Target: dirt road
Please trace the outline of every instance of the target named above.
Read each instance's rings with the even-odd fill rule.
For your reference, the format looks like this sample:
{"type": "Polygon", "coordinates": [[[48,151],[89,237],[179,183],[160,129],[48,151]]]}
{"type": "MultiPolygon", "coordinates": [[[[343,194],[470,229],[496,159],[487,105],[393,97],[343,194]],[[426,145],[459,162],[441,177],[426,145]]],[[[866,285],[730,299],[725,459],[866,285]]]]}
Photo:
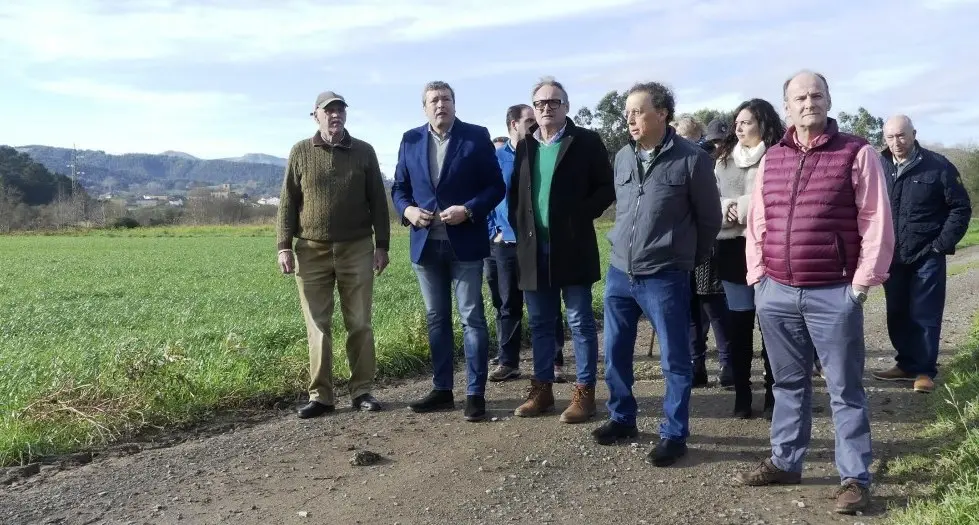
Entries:
{"type": "MultiPolygon", "coordinates": [[[[153,449],[136,445],[97,455],[92,462],[74,468],[42,467],[41,472],[0,488],[0,523],[10,525],[32,523],[108,523],[363,524],[558,523],[699,524],[781,524],[878,523],[888,507],[904,505],[914,487],[887,475],[886,463],[897,455],[926,449],[928,443],[913,438],[920,421],[929,419],[925,397],[904,387],[870,380],[868,371],[893,364],[884,324],[882,290],[876,289],[867,304],[868,393],[872,406],[876,478],[873,508],[864,516],[846,517],[832,514],[832,495],[839,481],[833,464],[833,433],[828,398],[818,379],[812,444],[802,485],[790,488],[745,488],[733,485],[732,475],[755,464],[768,454],[768,423],[762,418],[744,421],[729,418],[734,394],[718,388],[696,390],[692,398],[690,452],[675,468],[657,469],[642,461],[656,435],[663,391],[657,359],[642,358],[649,339],[637,343],[637,392],[642,433],[636,443],[604,448],[593,443],[588,432],[606,417],[603,406],[594,423],[572,426],[559,424],[557,414],[535,419],[512,418],[512,410],[523,400],[527,380],[487,386],[488,405],[495,420],[479,424],[465,423],[461,417],[462,375],[456,374],[457,411],[431,415],[413,415],[405,404],[428,391],[430,380],[420,379],[393,384],[376,392],[388,409],[378,414],[351,413],[346,407],[334,415],[310,421],[299,421],[290,409],[224,424],[228,430],[214,434],[185,434],[176,445],[153,449]],[[350,460],[358,450],[371,450],[385,457],[379,466],[352,466],[350,460]]],[[[979,250],[967,250],[950,259],[950,267],[967,268],[950,278],[943,336],[944,352],[965,340],[979,288],[979,271],[970,268],[979,257],[979,250]]],[[[557,385],[559,411],[566,405],[571,391],[568,385],[557,385]]],[[[760,359],[755,360],[754,384],[761,385],[760,359]]],[[[602,403],[608,395],[602,382],[597,393],[602,403]]],[[[762,397],[756,385],[755,407],[761,407],[762,397]]]]}

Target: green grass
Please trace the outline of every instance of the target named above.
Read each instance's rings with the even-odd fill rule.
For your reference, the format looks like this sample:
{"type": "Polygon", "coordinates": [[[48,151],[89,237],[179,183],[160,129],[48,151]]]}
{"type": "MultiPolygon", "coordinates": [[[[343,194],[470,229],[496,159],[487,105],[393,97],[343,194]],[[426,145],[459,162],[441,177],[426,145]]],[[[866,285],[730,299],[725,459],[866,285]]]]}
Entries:
{"type": "MultiPolygon", "coordinates": [[[[96,447],[151,427],[173,427],[205,420],[217,410],[254,406],[304,391],[308,380],[306,337],[294,278],[281,275],[275,264],[274,231],[270,226],[241,227],[170,227],[124,230],[98,230],[46,236],[26,235],[0,236],[0,465],[28,462],[42,456],[96,447]]],[[[401,377],[422,372],[429,363],[423,302],[408,257],[408,236],[397,227],[391,250],[392,265],[376,281],[373,325],[375,332],[379,377],[401,377]]],[[[342,381],[349,376],[343,344],[345,336],[338,306],[334,318],[334,375],[342,381]]],[[[600,312],[603,286],[600,282],[594,289],[594,307],[600,312]]],[[[495,339],[488,292],[485,296],[491,335],[495,339]]],[[[603,242],[603,265],[608,262],[607,243],[603,242]]],[[[461,343],[460,324],[455,320],[457,342],[461,343]]]]}
{"type": "MultiPolygon", "coordinates": [[[[274,238],[268,230],[222,228],[95,232],[84,236],[0,237],[0,465],[26,461],[34,457],[98,445],[146,427],[180,425],[204,418],[215,409],[236,407],[302,391],[308,378],[305,333],[294,278],[281,275],[275,265],[274,238]]],[[[397,236],[394,242],[394,263],[377,281],[374,318],[380,375],[399,376],[420,370],[427,361],[423,310],[416,281],[406,260],[407,237],[397,236]]],[[[334,372],[340,377],[348,376],[342,343],[345,336],[336,307],[334,372]]]]}
{"type": "Polygon", "coordinates": [[[961,249],[973,246],[979,245],[979,219],[972,219],[966,234],[963,238],[957,245],[957,249],[961,249]]]}
{"type": "Polygon", "coordinates": [[[913,500],[907,509],[900,510],[889,517],[892,525],[963,525],[979,523],[979,317],[974,322],[970,343],[960,350],[950,363],[942,367],[942,382],[933,399],[936,419],[920,436],[921,441],[939,443],[933,450],[907,456],[895,461],[889,466],[888,475],[917,480],[924,474],[932,477],[926,496],[913,500]]]}

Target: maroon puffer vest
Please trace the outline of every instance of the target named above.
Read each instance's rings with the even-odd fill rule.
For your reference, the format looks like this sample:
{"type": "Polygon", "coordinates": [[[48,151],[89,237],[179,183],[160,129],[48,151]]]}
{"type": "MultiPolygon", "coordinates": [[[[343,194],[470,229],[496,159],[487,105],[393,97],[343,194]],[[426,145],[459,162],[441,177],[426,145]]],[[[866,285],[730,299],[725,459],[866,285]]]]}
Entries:
{"type": "Polygon", "coordinates": [[[826,285],[850,282],[858,262],[861,238],[858,232],[857,213],[852,177],[852,167],[858,152],[867,143],[863,138],[839,132],[835,119],[829,119],[825,132],[814,140],[810,149],[803,153],[794,141],[795,127],[789,128],[781,141],[766,151],[762,188],[766,230],[763,240],[763,260],[769,277],[780,283],[797,287],[826,285]]]}

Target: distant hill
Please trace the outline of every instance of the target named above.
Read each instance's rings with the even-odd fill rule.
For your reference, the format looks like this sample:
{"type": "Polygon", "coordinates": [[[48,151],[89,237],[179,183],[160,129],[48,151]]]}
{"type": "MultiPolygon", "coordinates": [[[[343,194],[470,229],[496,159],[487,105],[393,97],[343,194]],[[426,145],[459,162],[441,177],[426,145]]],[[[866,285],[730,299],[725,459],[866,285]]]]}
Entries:
{"type": "Polygon", "coordinates": [[[219,159],[232,162],[240,162],[272,165],[284,168],[287,163],[287,159],[270,155],[259,153],[249,153],[239,157],[219,159]]]}
{"type": "MultiPolygon", "coordinates": [[[[53,173],[41,164],[35,161],[29,156],[6,146],[0,146],[0,200],[11,192],[16,193],[15,203],[22,203],[31,206],[49,204],[60,196],[73,194],[73,187],[70,179],[62,175],[53,173]]],[[[0,207],[10,205],[10,200],[0,205],[0,207]]]]}
{"type": "Polygon", "coordinates": [[[196,157],[187,153],[178,151],[168,150],[162,153],[161,155],[178,157],[193,160],[201,160],[196,157]]]}
{"type": "MultiPolygon", "coordinates": [[[[161,154],[129,154],[115,155],[93,150],[79,150],[77,159],[78,182],[91,193],[118,192],[182,193],[195,186],[231,183],[236,192],[248,194],[252,196],[277,195],[280,190],[284,163],[273,162],[278,158],[268,155],[252,154],[233,160],[212,160],[200,159],[182,152],[168,151],[161,154]]],[[[26,153],[53,172],[67,174],[72,153],[72,149],[35,145],[16,147],[19,152],[26,153]]]]}

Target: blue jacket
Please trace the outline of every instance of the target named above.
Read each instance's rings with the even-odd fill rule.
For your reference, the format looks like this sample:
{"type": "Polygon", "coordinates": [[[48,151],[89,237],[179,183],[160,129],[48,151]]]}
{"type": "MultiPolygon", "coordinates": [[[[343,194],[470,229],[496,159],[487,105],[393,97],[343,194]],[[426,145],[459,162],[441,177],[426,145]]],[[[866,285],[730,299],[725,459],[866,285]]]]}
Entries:
{"type": "MultiPolygon", "coordinates": [[[[503,240],[506,242],[516,242],[516,235],[509,221],[508,199],[504,198],[490,214],[488,220],[489,238],[494,239],[499,232],[503,232],[503,240]]],[[[516,151],[508,139],[504,146],[496,150],[496,157],[499,164],[506,187],[507,192],[509,192],[513,174],[516,151]]]]}
{"type": "Polygon", "coordinates": [[[956,245],[967,232],[971,215],[971,202],[957,169],[944,156],[921,147],[916,141],[917,154],[897,177],[892,153],[886,148],[881,154],[894,224],[896,245],[893,263],[911,264],[931,252],[943,254],[954,254],[956,245]]]}
{"type": "Polygon", "coordinates": [[[404,217],[405,209],[414,205],[427,210],[446,209],[455,205],[465,205],[472,213],[472,219],[455,226],[445,226],[448,238],[456,257],[461,261],[477,261],[489,256],[489,240],[487,236],[487,217],[505,196],[505,186],[488,129],[484,127],[466,123],[457,119],[452,128],[452,133],[437,186],[432,183],[429,165],[429,123],[405,132],[401,141],[391,194],[394,206],[404,225],[410,227],[410,259],[418,264],[430,230],[410,225],[404,217]]]}

